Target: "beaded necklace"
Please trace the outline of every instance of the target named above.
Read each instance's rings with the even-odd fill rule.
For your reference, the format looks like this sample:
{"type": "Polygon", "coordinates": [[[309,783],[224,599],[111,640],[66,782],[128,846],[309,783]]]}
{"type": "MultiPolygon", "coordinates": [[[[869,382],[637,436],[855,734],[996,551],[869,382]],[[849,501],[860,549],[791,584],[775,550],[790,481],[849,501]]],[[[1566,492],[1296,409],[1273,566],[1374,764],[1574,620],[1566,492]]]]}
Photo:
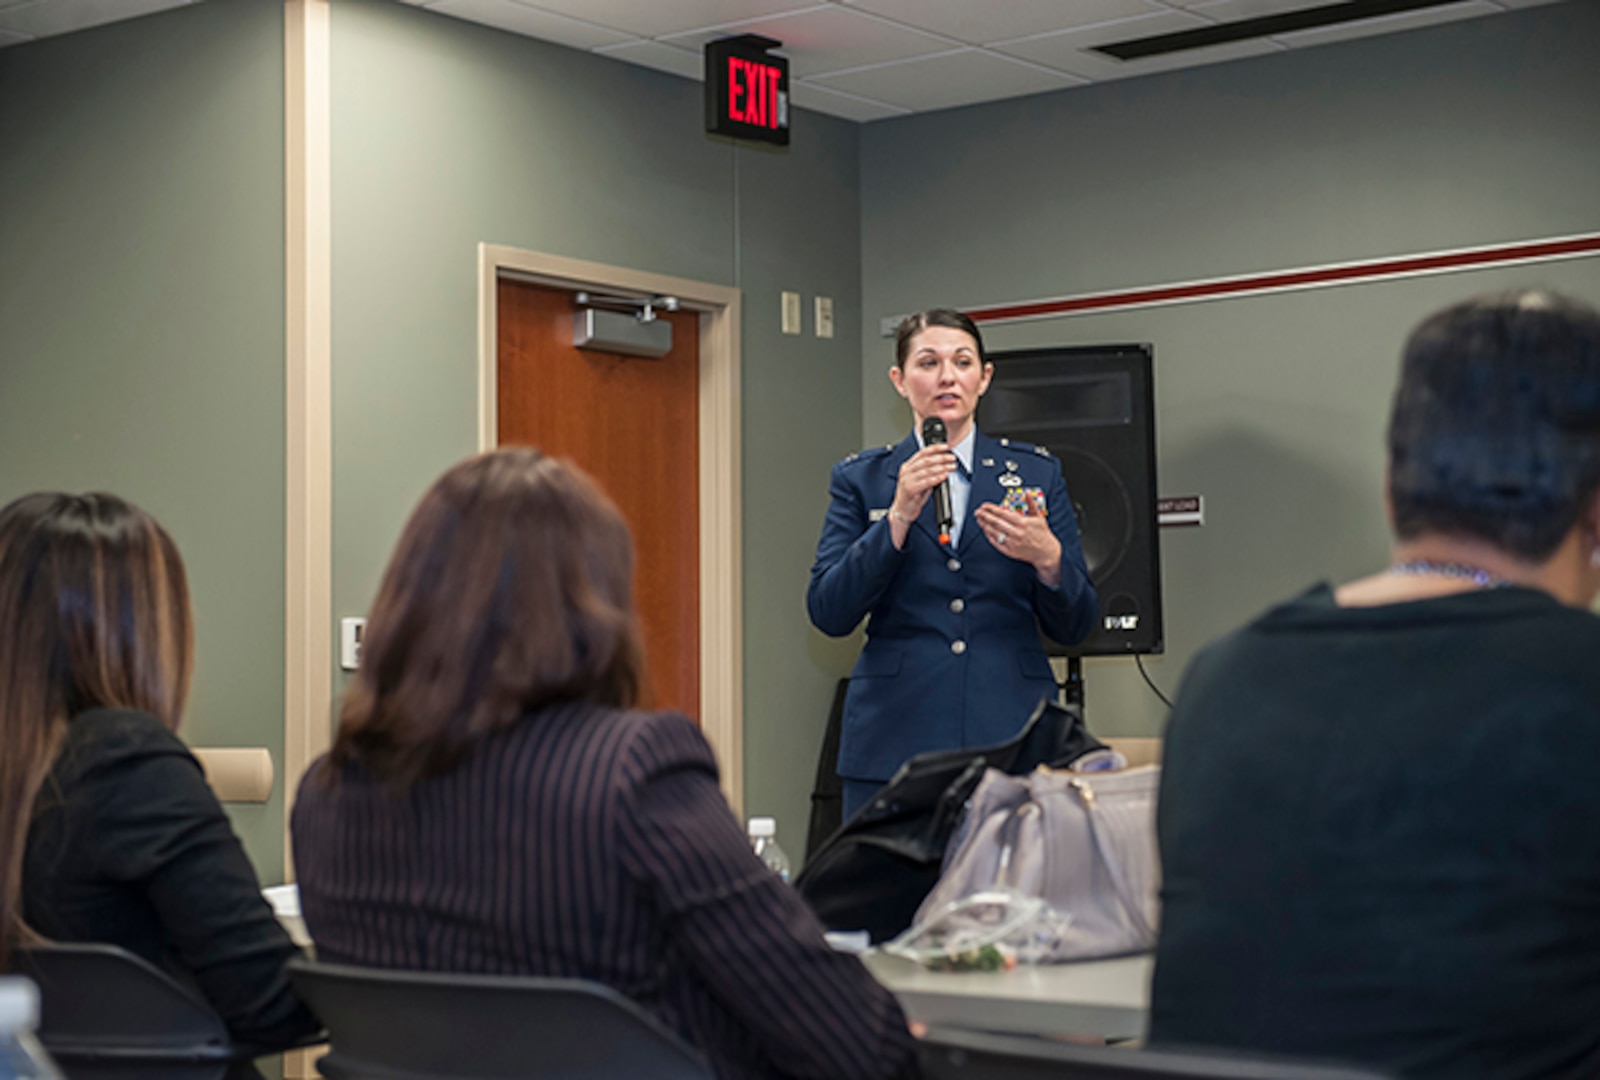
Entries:
{"type": "Polygon", "coordinates": [[[1468,581],[1480,588],[1493,589],[1508,587],[1516,584],[1510,580],[1485,569],[1467,564],[1418,559],[1390,566],[1386,572],[1393,574],[1416,576],[1436,576],[1468,581]]]}

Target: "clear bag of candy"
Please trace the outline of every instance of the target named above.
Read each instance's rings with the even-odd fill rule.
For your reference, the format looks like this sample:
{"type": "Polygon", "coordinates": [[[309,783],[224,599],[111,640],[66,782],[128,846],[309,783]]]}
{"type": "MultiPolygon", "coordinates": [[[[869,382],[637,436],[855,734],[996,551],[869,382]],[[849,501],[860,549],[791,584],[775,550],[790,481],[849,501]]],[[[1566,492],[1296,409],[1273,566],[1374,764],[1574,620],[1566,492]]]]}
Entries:
{"type": "Polygon", "coordinates": [[[1071,922],[1070,914],[1057,910],[1040,898],[1002,888],[975,893],[948,903],[880,948],[883,952],[913,960],[933,969],[954,971],[1011,969],[1018,963],[1049,962],[1071,922]]]}

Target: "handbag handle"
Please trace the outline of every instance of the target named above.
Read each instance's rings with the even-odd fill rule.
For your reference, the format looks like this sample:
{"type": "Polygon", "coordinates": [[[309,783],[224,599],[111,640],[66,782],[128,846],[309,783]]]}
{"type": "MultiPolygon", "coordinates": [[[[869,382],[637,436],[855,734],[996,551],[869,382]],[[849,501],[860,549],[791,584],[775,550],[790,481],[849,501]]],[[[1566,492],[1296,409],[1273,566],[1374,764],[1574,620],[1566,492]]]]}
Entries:
{"type": "Polygon", "coordinates": [[[1042,813],[1042,809],[1033,800],[1029,799],[1021,804],[1008,815],[1002,828],[1002,840],[994,874],[989,888],[1011,885],[1009,871],[1024,818],[1030,811],[1035,814],[1042,813]]]}
{"type": "Polygon", "coordinates": [[[1140,906],[1131,896],[1131,891],[1119,865],[1106,849],[1102,833],[1096,820],[1098,812],[1097,798],[1092,786],[1080,776],[1073,776],[1068,779],[1069,785],[1078,795],[1085,808],[1087,822],[1095,848],[1112,881],[1114,891],[1132,920],[1141,937],[1153,942],[1155,934],[1140,906]]]}

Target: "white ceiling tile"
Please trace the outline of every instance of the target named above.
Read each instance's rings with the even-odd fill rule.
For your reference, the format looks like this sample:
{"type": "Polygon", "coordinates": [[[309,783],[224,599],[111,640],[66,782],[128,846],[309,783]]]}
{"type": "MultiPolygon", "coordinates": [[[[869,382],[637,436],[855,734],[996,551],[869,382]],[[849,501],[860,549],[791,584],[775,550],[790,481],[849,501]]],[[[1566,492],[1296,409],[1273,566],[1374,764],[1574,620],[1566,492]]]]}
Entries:
{"type": "Polygon", "coordinates": [[[1448,5],[1310,30],[1274,35],[1275,39],[1293,47],[1305,47],[1378,35],[1485,15],[1498,13],[1500,9],[1482,0],[1468,0],[1468,2],[1448,5]]]}
{"type": "Polygon", "coordinates": [[[687,78],[703,81],[704,57],[702,53],[654,41],[635,41],[615,46],[604,47],[593,51],[599,54],[687,78]]]}
{"type": "Polygon", "coordinates": [[[1006,0],[996,3],[977,3],[972,0],[851,0],[852,6],[912,26],[932,30],[971,44],[984,44],[1148,14],[1162,10],[1162,6],[1149,0],[1052,0],[1006,0]]]}
{"type": "Polygon", "coordinates": [[[806,83],[791,83],[791,97],[795,105],[854,121],[863,122],[910,114],[911,110],[834,91],[816,84],[806,83]]]}
{"type": "Polygon", "coordinates": [[[567,15],[644,37],[657,37],[757,18],[768,17],[825,6],[826,0],[525,0],[529,4],[556,13],[567,15]]]}
{"type": "MultiPolygon", "coordinates": [[[[705,42],[736,33],[758,33],[781,40],[790,65],[796,104],[858,121],[1013,96],[1084,82],[1122,78],[1372,35],[1563,0],[1466,0],[1429,10],[1125,62],[1086,50],[1094,46],[1318,6],[1329,0],[804,0],[398,0],[409,5],[581,49],[684,77],[701,79],[705,42]]],[[[0,48],[160,11],[203,0],[0,0],[0,48]]]]}
{"type": "Polygon", "coordinates": [[[666,40],[700,50],[706,42],[735,33],[758,33],[783,42],[781,53],[790,59],[791,78],[802,78],[936,53],[952,48],[950,41],[905,27],[900,27],[834,4],[799,14],[745,22],[690,34],[668,36],[666,40]]]}
{"type": "Polygon", "coordinates": [[[952,52],[813,79],[819,84],[918,111],[929,110],[1061,89],[1074,83],[1071,79],[977,49],[965,48],[952,52]]]}
{"type": "Polygon", "coordinates": [[[37,0],[0,9],[0,29],[35,37],[67,33],[169,9],[184,6],[189,0],[69,0],[37,0]]]}
{"type": "Polygon", "coordinates": [[[1326,6],[1329,0],[1187,0],[1181,5],[1188,10],[1220,22],[1231,22],[1286,13],[1314,7],[1326,6]]]}
{"type": "Polygon", "coordinates": [[[1031,38],[994,44],[990,47],[996,51],[1084,76],[1095,77],[1101,67],[1120,66],[1121,62],[1098,54],[1089,54],[1080,59],[1085,50],[1103,44],[1201,28],[1211,24],[1209,20],[1175,11],[1168,12],[1102,26],[1036,35],[1031,38]]]}
{"type": "Polygon", "coordinates": [[[1015,56],[1086,79],[1098,81],[1132,77],[1190,66],[1282,51],[1284,46],[1270,40],[1258,39],[1125,62],[1091,50],[1094,46],[1211,26],[1210,20],[1177,11],[1171,11],[1160,15],[1090,28],[1074,30],[991,46],[995,51],[1015,56]]]}
{"type": "Polygon", "coordinates": [[[528,6],[513,0],[440,0],[427,5],[427,10],[551,42],[581,49],[589,49],[633,40],[630,34],[528,6]]]}

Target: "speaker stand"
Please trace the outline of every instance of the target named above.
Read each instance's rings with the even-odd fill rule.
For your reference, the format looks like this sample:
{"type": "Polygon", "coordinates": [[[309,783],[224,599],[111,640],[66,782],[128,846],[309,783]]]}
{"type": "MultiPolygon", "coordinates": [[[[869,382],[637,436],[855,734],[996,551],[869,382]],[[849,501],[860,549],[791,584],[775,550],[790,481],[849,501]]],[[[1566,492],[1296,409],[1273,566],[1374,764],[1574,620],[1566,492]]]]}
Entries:
{"type": "Polygon", "coordinates": [[[1083,679],[1081,658],[1075,654],[1067,657],[1067,675],[1065,681],[1059,685],[1063,705],[1069,708],[1076,707],[1080,716],[1084,715],[1085,701],[1085,684],[1083,679]]]}

